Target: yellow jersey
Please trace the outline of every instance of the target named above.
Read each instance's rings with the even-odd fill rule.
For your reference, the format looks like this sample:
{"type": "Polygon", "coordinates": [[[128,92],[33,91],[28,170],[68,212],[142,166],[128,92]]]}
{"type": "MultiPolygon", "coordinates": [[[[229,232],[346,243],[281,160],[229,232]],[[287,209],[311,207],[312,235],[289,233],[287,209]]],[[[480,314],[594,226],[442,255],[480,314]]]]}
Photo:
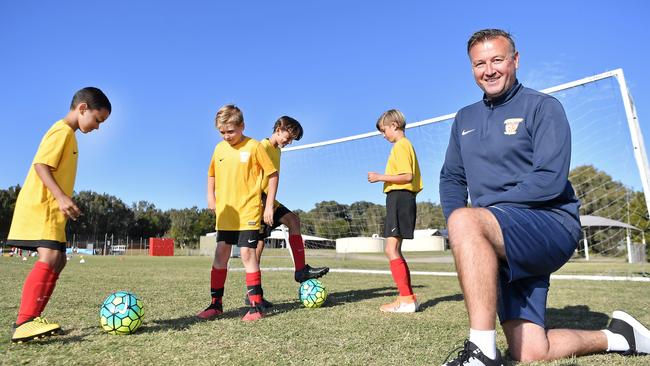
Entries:
{"type": "Polygon", "coordinates": [[[423,188],[420,170],[415,150],[409,140],[405,136],[394,143],[389,156],[385,170],[385,175],[396,175],[409,173],[413,175],[412,181],[404,184],[400,184],[384,182],[384,193],[394,190],[407,190],[416,193],[420,192],[423,188]]]}
{"type": "MultiPolygon", "coordinates": [[[[281,149],[273,146],[268,138],[266,138],[262,140],[261,139],[260,144],[264,149],[271,160],[276,170],[279,175],[280,169],[281,153],[281,149]]],[[[264,176],[262,183],[262,189],[265,194],[269,193],[268,192],[268,176],[264,176]]],[[[282,204],[276,199],[274,202],[274,209],[278,208],[282,204]]],[[[261,202],[264,204],[266,202],[261,202]]]]}
{"type": "Polygon", "coordinates": [[[225,141],[220,142],[215,148],[208,171],[208,177],[215,177],[215,197],[216,229],[232,231],[259,230],[262,217],[262,203],[261,199],[262,187],[262,179],[276,172],[271,160],[259,142],[249,137],[243,137],[242,141],[232,146],[225,141]]]}
{"type": "MultiPolygon", "coordinates": [[[[267,138],[260,141],[260,144],[264,149],[271,160],[275,169],[279,173],[280,171],[281,149],[273,146],[268,138],[267,138]]],[[[262,186],[263,191],[266,193],[268,192],[268,178],[266,175],[263,179],[262,186]]]]}
{"type": "Polygon", "coordinates": [[[46,187],[35,171],[34,164],[38,163],[48,165],[56,182],[66,195],[72,197],[76,175],[78,156],[78,149],[75,131],[62,120],[59,120],[47,131],[40,144],[23,186],[18,195],[8,239],[13,240],[51,240],[66,243],[65,227],[67,220],[64,214],[60,211],[59,206],[51,191],[46,187]]]}

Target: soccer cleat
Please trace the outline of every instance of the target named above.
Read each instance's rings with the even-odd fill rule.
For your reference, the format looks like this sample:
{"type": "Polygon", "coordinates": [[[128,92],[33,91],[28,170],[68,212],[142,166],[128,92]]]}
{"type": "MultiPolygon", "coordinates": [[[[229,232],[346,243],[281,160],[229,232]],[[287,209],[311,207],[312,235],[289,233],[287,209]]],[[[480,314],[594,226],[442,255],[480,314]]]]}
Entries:
{"type": "Polygon", "coordinates": [[[250,306],[249,311],[244,315],[245,316],[241,319],[246,322],[255,321],[260,319],[265,316],[262,307],[259,305],[255,305],[255,304],[250,306]]]}
{"type": "Polygon", "coordinates": [[[613,333],[622,335],[626,340],[631,349],[622,353],[625,355],[650,354],[650,331],[638,321],[630,315],[622,311],[614,311],[609,325],[607,329],[613,333]]]}
{"type": "Polygon", "coordinates": [[[17,343],[34,339],[53,335],[61,331],[61,327],[57,324],[48,322],[45,318],[37,317],[29,321],[25,322],[20,325],[15,325],[15,330],[11,340],[17,343]]]}
{"type": "MultiPolygon", "coordinates": [[[[458,353],[456,358],[448,362],[449,355],[443,366],[463,366],[461,365],[470,366],[503,366],[504,362],[498,349],[496,359],[491,359],[482,353],[482,351],[473,343],[468,340],[465,340],[464,346],[458,353]]],[[[455,350],[450,353],[450,355],[457,350],[455,350]]]]}
{"type": "MultiPolygon", "coordinates": [[[[263,298],[262,300],[261,307],[265,310],[273,307],[273,303],[270,302],[263,298]]],[[[248,296],[246,296],[244,300],[244,304],[247,306],[250,306],[250,300],[248,296]]]]}
{"type": "Polygon", "coordinates": [[[301,283],[310,279],[315,278],[319,278],[323,276],[329,272],[329,267],[320,267],[312,268],[307,264],[304,268],[300,270],[295,272],[294,278],[296,282],[301,283]]]}
{"type": "Polygon", "coordinates": [[[223,313],[223,308],[221,303],[217,302],[214,303],[209,306],[204,310],[198,314],[196,315],[201,319],[208,320],[212,320],[214,319],[223,313]]]}
{"type": "Polygon", "coordinates": [[[394,302],[380,306],[380,310],[383,312],[400,313],[413,313],[419,311],[419,304],[414,294],[409,296],[399,296],[394,302]]]}

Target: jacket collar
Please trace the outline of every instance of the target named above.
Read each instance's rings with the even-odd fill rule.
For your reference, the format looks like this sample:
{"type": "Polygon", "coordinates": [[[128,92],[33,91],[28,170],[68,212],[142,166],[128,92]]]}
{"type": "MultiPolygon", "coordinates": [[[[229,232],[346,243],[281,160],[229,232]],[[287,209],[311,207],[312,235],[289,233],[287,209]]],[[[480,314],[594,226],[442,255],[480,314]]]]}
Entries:
{"type": "Polygon", "coordinates": [[[523,85],[519,83],[516,78],[515,82],[507,92],[500,96],[496,98],[492,99],[488,99],[484,93],[483,97],[483,101],[485,105],[492,108],[500,105],[504,104],[512,99],[517,94],[519,90],[523,88],[523,85]]]}

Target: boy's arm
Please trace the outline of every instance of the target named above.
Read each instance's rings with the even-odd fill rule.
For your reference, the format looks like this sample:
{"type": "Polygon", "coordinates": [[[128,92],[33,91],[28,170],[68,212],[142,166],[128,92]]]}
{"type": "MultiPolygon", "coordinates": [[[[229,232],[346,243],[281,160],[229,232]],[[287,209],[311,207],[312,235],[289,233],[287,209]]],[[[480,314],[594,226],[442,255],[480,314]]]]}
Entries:
{"type": "Polygon", "coordinates": [[[75,221],[81,214],[81,212],[71,198],[67,196],[59,186],[51,173],[51,167],[45,164],[37,163],[33,165],[35,170],[41,180],[48,189],[52,193],[58,204],[60,209],[65,216],[75,221]]]}
{"type": "Polygon", "coordinates": [[[368,181],[371,183],[379,182],[379,181],[391,183],[402,184],[410,183],[413,179],[413,173],[404,173],[396,175],[389,175],[381,174],[374,172],[368,172],[368,181]]]}
{"type": "Polygon", "coordinates": [[[208,176],[207,187],[207,200],[208,208],[214,211],[216,209],[215,200],[215,177],[213,176],[208,176]]]}
{"type": "Polygon", "coordinates": [[[404,144],[400,143],[395,144],[389,158],[389,162],[394,159],[393,165],[397,170],[398,174],[381,174],[374,172],[368,172],[368,181],[371,183],[380,182],[380,181],[388,183],[399,184],[406,184],[412,182],[414,175],[413,161],[412,158],[416,155],[409,141],[408,143],[404,144]]]}
{"type": "Polygon", "coordinates": [[[278,187],[279,179],[279,175],[276,171],[269,176],[268,190],[265,204],[264,215],[264,222],[268,225],[272,227],[273,223],[274,203],[278,187]]]}

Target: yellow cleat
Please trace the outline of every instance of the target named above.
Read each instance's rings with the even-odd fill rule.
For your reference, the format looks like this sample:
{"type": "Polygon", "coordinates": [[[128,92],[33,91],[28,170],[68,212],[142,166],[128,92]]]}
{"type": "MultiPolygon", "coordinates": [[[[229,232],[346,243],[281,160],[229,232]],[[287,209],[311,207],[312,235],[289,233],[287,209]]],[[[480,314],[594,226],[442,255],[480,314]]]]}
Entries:
{"type": "Polygon", "coordinates": [[[34,339],[53,335],[61,331],[59,324],[48,322],[45,318],[37,317],[32,320],[24,323],[16,327],[11,341],[17,343],[34,339]]]}

